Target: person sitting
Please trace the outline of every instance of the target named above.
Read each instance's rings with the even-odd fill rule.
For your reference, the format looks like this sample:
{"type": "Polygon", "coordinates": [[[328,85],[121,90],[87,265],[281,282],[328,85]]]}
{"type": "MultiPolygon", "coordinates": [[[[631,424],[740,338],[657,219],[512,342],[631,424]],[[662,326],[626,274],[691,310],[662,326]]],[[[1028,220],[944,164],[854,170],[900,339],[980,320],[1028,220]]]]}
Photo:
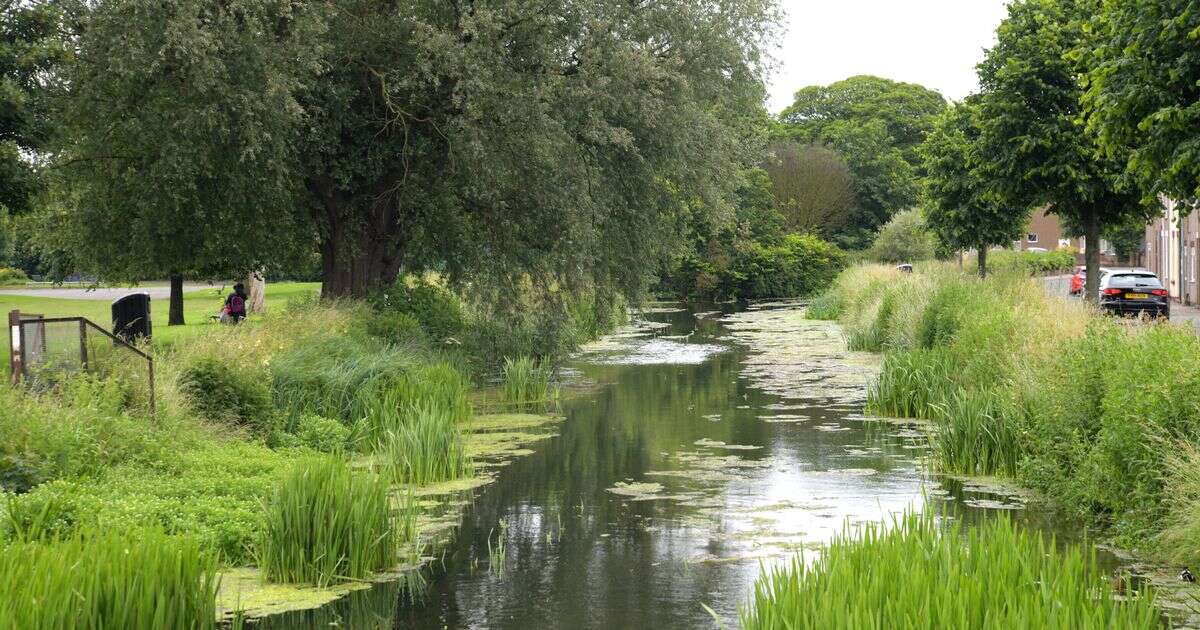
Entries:
{"type": "Polygon", "coordinates": [[[237,324],[246,317],[246,306],[248,298],[245,287],[242,283],[236,283],[233,288],[233,292],[226,298],[223,310],[221,316],[221,321],[225,323],[237,324]]]}

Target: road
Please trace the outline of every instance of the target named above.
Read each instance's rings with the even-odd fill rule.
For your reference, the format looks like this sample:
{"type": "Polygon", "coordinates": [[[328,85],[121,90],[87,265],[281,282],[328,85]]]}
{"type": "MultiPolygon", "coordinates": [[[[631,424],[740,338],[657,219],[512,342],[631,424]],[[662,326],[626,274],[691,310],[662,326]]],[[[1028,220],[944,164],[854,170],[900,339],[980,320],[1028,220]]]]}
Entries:
{"type": "MultiPolygon", "coordinates": [[[[132,293],[149,293],[152,299],[167,299],[169,295],[169,286],[146,286],[144,287],[121,287],[117,288],[103,287],[95,289],[81,288],[30,288],[0,289],[0,296],[9,295],[62,299],[89,300],[104,300],[111,301],[132,293]]],[[[207,289],[216,290],[221,286],[193,283],[184,283],[184,293],[207,289]]]]}
{"type": "MultiPolygon", "coordinates": [[[[1179,323],[1189,323],[1200,332],[1200,310],[1194,306],[1188,306],[1173,302],[1171,306],[1171,321],[1179,323]]],[[[1061,276],[1048,276],[1044,278],[1047,290],[1053,295],[1068,296],[1071,276],[1066,274],[1061,276]]]]}

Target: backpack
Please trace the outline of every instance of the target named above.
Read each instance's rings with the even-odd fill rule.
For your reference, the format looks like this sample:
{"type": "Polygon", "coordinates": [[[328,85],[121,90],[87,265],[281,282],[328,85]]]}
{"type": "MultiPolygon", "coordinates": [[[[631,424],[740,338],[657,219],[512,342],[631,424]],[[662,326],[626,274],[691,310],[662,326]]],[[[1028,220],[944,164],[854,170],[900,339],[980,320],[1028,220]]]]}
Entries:
{"type": "Polygon", "coordinates": [[[245,314],[244,300],[240,295],[234,294],[231,299],[229,306],[229,310],[231,314],[245,314]]]}

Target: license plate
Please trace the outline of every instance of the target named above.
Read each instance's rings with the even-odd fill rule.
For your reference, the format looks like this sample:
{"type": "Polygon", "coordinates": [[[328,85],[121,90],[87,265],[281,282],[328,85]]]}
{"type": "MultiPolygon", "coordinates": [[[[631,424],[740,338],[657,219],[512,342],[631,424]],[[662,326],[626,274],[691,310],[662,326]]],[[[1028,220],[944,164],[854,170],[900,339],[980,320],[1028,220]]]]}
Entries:
{"type": "Polygon", "coordinates": [[[1125,299],[1130,299],[1137,300],[1148,299],[1150,295],[1143,293],[1125,293],[1125,299]]]}

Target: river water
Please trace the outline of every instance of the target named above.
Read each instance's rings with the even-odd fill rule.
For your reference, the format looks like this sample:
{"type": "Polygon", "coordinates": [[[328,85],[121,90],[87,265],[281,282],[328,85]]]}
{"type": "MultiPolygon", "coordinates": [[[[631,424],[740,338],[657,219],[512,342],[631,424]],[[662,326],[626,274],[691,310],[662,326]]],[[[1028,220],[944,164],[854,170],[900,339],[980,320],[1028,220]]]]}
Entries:
{"type": "Polygon", "coordinates": [[[482,489],[464,516],[456,537],[427,571],[426,586],[417,596],[397,584],[360,592],[321,611],[292,616],[267,625],[277,627],[460,628],[520,629],[649,628],[656,630],[715,627],[714,614],[732,628],[763,566],[790,561],[798,551],[811,558],[823,542],[853,523],[880,520],[909,508],[974,520],[1005,510],[1027,521],[1040,517],[1020,508],[1020,500],[981,487],[931,479],[922,458],[926,447],[920,430],[862,416],[866,384],[876,368],[876,358],[846,352],[835,325],[804,320],[798,307],[782,305],[737,312],[730,309],[705,313],[661,307],[643,315],[639,324],[590,347],[568,366],[567,378],[583,390],[565,398],[560,436],[539,443],[536,453],[507,465],[495,483],[482,489]]]}

